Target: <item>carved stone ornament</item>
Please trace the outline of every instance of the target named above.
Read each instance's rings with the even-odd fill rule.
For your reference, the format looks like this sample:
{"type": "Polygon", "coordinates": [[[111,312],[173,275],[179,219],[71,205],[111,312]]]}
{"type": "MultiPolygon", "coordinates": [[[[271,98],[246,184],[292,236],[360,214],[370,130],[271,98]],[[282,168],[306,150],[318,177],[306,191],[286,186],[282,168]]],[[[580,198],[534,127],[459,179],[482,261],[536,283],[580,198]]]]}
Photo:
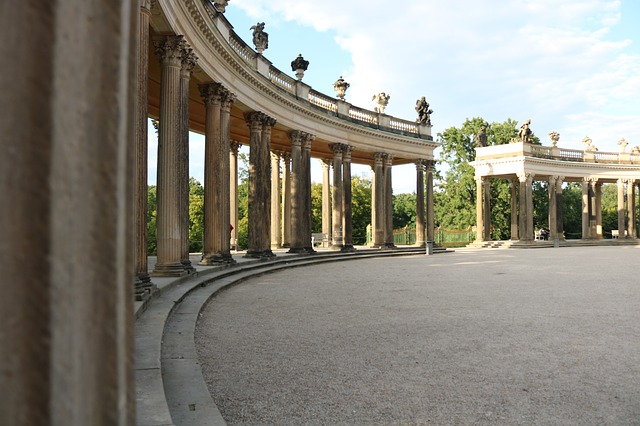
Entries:
{"type": "Polygon", "coordinates": [[[549,133],[549,138],[550,136],[551,142],[553,147],[556,147],[560,137],[560,135],[558,132],[554,131],[553,131],[549,133]]]}
{"type": "Polygon", "coordinates": [[[302,56],[303,55],[299,54],[296,59],[291,62],[291,67],[299,81],[301,81],[304,75],[304,72],[308,69],[309,61],[305,60],[302,56]]]}
{"type": "Polygon", "coordinates": [[[432,125],[430,116],[434,111],[429,108],[430,106],[426,100],[424,96],[416,101],[415,109],[418,114],[417,123],[430,126],[432,125]]]}
{"type": "Polygon", "coordinates": [[[345,81],[341,75],[338,80],[334,83],[334,89],[339,99],[344,100],[346,91],[350,86],[350,84],[345,81]]]}
{"type": "Polygon", "coordinates": [[[228,0],[210,0],[210,1],[214,8],[217,12],[224,13],[227,5],[228,4],[228,0]]]}
{"type": "Polygon", "coordinates": [[[597,151],[597,148],[593,145],[592,140],[592,139],[587,136],[584,137],[586,138],[583,138],[582,142],[584,145],[585,146],[584,151],[597,151]]]}
{"type": "Polygon", "coordinates": [[[372,98],[372,100],[375,101],[378,106],[374,108],[374,111],[379,113],[384,114],[385,109],[388,104],[390,97],[390,95],[389,95],[384,92],[379,92],[381,93],[375,94],[372,98]]]}
{"type": "Polygon", "coordinates": [[[253,42],[256,49],[259,54],[268,48],[268,33],[264,32],[265,22],[259,22],[250,28],[253,32],[253,42]]]}
{"type": "Polygon", "coordinates": [[[624,153],[626,152],[626,148],[628,145],[628,143],[625,138],[622,138],[618,143],[618,144],[620,147],[620,153],[624,153]]]}
{"type": "Polygon", "coordinates": [[[530,130],[531,119],[528,119],[521,125],[518,137],[519,142],[528,143],[530,143],[532,134],[531,128],[530,130]]]}

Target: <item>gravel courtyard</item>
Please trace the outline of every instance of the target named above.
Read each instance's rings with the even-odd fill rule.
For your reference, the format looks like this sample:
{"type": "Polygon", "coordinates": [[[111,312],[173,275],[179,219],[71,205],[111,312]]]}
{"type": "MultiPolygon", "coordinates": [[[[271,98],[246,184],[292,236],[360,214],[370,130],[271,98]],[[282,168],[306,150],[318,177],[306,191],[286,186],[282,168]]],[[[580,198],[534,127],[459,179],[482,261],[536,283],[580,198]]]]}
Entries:
{"type": "Polygon", "coordinates": [[[460,250],[450,254],[357,260],[292,269],[249,280],[213,297],[202,311],[195,337],[203,373],[213,398],[229,424],[336,424],[459,425],[483,424],[526,425],[640,425],[640,247],[584,247],[526,250],[460,250]]]}

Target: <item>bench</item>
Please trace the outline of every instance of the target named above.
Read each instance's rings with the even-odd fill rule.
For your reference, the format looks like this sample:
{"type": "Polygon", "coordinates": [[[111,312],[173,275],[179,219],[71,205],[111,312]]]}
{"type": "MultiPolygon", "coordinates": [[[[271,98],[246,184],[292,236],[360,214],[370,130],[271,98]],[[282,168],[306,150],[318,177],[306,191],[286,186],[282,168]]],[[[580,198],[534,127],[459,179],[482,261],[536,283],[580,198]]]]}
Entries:
{"type": "Polygon", "coordinates": [[[314,247],[317,245],[321,245],[325,248],[329,246],[328,234],[326,233],[312,233],[312,246],[314,247]]]}
{"type": "MultiPolygon", "coordinates": [[[[615,229],[611,231],[612,237],[612,239],[618,239],[619,237],[619,230],[615,229]]],[[[627,237],[627,232],[625,229],[624,234],[624,236],[627,237]]]]}

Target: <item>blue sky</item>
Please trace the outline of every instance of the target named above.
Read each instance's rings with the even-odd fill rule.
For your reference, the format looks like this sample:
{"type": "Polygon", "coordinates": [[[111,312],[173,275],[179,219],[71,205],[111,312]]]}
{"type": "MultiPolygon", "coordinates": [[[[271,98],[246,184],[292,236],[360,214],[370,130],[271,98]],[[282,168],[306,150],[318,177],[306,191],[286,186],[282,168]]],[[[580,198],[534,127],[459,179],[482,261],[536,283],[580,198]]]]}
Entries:
{"type": "MultiPolygon", "coordinates": [[[[511,118],[520,122],[530,118],[532,129],[546,145],[550,131],[560,132],[560,147],[582,149],[581,140],[588,135],[600,151],[618,151],[617,141],[625,137],[631,146],[640,145],[640,3],[636,0],[463,0],[407,0],[393,4],[377,0],[324,1],[310,0],[230,0],[225,14],[238,34],[251,46],[251,25],[265,21],[270,47],[263,53],[277,68],[293,76],[289,63],[300,53],[311,62],[303,80],[315,89],[333,96],[333,83],[341,75],[351,84],[346,100],[363,108],[373,109],[372,95],[382,91],[392,95],[385,113],[413,121],[415,100],[424,95],[432,107],[433,136],[451,126],[459,127],[466,118],[481,117],[490,122],[511,118]]],[[[394,167],[394,193],[415,191],[415,166],[394,167]]],[[[194,140],[190,173],[197,178],[202,175],[200,143],[194,140]]],[[[321,181],[319,166],[314,166],[313,181],[321,181]]],[[[366,168],[355,168],[354,173],[368,172],[366,168]]],[[[150,183],[155,180],[150,169],[150,183]]]]}

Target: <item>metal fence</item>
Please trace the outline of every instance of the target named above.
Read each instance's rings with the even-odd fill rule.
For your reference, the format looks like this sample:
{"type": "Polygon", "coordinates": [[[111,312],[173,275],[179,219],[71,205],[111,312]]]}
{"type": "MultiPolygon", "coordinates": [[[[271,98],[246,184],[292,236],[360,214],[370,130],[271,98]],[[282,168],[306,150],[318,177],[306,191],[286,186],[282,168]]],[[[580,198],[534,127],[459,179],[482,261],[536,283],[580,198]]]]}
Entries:
{"type": "MultiPolygon", "coordinates": [[[[462,230],[454,230],[439,228],[434,229],[434,240],[436,244],[445,247],[463,247],[475,240],[475,231],[470,228],[462,230]]],[[[398,229],[394,229],[393,233],[394,245],[412,245],[416,243],[416,229],[407,227],[398,229]]],[[[372,241],[372,236],[371,225],[367,225],[366,245],[371,245],[372,241]]]]}

